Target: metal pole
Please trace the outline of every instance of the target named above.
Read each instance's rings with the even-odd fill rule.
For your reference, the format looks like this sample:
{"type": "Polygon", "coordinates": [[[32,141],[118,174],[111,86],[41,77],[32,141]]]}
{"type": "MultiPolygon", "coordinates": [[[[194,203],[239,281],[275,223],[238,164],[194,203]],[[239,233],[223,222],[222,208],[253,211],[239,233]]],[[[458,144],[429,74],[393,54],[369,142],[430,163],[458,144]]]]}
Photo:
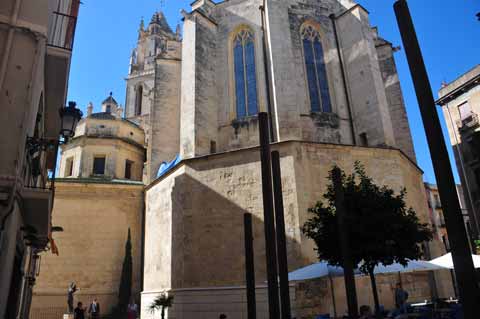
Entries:
{"type": "Polygon", "coordinates": [[[332,179],[334,184],[335,194],[335,204],[337,217],[339,240],[343,262],[344,276],[347,299],[349,318],[358,318],[358,305],[354,272],[354,264],[352,260],[349,245],[349,238],[348,227],[345,216],[346,212],[344,204],[345,199],[344,196],[344,192],[342,183],[341,170],[337,167],[335,167],[332,172],[332,179]]]}
{"type": "Polygon", "coordinates": [[[270,71],[268,62],[268,39],[266,29],[266,21],[265,23],[266,17],[266,0],[264,0],[262,6],[260,6],[262,27],[263,39],[263,47],[264,67],[266,86],[266,101],[269,121],[270,125],[269,128],[270,140],[275,141],[274,127],[273,125],[272,108],[271,103],[273,92],[271,84],[270,75],[270,71]]]}
{"type": "Polygon", "coordinates": [[[262,182],[262,189],[264,213],[265,244],[268,288],[269,312],[269,319],[279,319],[279,304],[278,281],[277,263],[276,242],[273,201],[272,180],[270,147],[268,123],[268,114],[264,112],[258,113],[259,123],[260,147],[262,182]]]}
{"type": "Polygon", "coordinates": [[[477,304],[480,299],[480,291],[478,286],[462,214],[456,190],[455,183],[448,154],[436,108],[428,76],[408,6],[406,0],[396,0],[394,8],[413,80],[429,146],[440,195],[444,209],[444,215],[451,246],[454,266],[465,319],[471,319],[478,318],[477,309],[477,304]]]}
{"type": "Polygon", "coordinates": [[[247,307],[248,319],[256,319],[256,307],[255,284],[254,257],[253,246],[252,216],[251,213],[244,213],[244,230],[245,252],[245,267],[246,281],[247,303],[247,307]]]}
{"type": "Polygon", "coordinates": [[[356,137],[354,120],[353,116],[351,99],[350,98],[350,94],[347,83],[347,77],[340,47],[340,40],[338,34],[336,22],[336,17],[334,13],[329,16],[332,22],[333,31],[335,39],[337,53],[339,61],[340,69],[341,69],[342,81],[344,89],[347,108],[350,119],[350,126],[352,138],[353,145],[357,145],[356,137]]]}
{"type": "Polygon", "coordinates": [[[274,151],[271,153],[272,159],[272,167],[273,183],[275,206],[276,232],[277,238],[278,265],[280,282],[281,315],[281,319],[291,319],[291,311],[290,298],[288,274],[288,263],[285,226],[284,212],[283,195],[281,178],[280,155],[278,151],[274,151]]]}

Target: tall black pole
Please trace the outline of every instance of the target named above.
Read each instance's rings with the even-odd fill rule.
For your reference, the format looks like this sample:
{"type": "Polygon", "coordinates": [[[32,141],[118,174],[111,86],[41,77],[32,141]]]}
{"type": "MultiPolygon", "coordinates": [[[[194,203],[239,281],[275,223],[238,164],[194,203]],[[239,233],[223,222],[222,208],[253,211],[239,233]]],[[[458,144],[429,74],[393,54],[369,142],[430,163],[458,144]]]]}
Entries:
{"type": "Polygon", "coordinates": [[[247,307],[248,319],[256,319],[256,306],[255,283],[254,258],[253,243],[252,214],[246,213],[244,215],[244,230],[245,252],[245,267],[246,281],[247,303],[247,307]]]}
{"type": "Polygon", "coordinates": [[[273,91],[270,78],[270,74],[268,50],[268,38],[266,28],[266,4],[267,6],[266,0],[263,0],[263,5],[259,8],[261,12],[261,16],[263,39],[263,46],[264,66],[266,90],[266,101],[270,126],[269,127],[270,140],[275,141],[274,127],[272,114],[273,114],[271,102],[272,98],[272,91],[273,91]]]}
{"type": "Polygon", "coordinates": [[[332,172],[332,180],[334,185],[335,195],[335,204],[337,216],[338,230],[338,234],[343,262],[344,277],[347,299],[348,312],[350,318],[358,318],[358,305],[354,272],[355,265],[354,264],[351,256],[349,244],[349,237],[348,226],[346,220],[346,211],[344,203],[345,200],[341,174],[341,170],[337,167],[335,167],[332,172]]]}
{"type": "Polygon", "coordinates": [[[283,195],[281,178],[280,155],[278,151],[274,151],[271,153],[272,159],[272,169],[274,194],[275,210],[276,228],[277,242],[278,264],[280,283],[281,319],[291,319],[291,311],[290,298],[288,274],[288,263],[286,239],[286,235],[284,213],[283,195]]]}
{"type": "Polygon", "coordinates": [[[415,30],[406,0],[399,0],[394,3],[394,8],[413,80],[429,146],[438,187],[444,211],[446,225],[451,245],[452,254],[460,297],[463,307],[465,319],[471,319],[478,318],[480,292],[477,282],[461,209],[458,199],[453,174],[436,107],[428,76],[415,30]]]}
{"type": "Polygon", "coordinates": [[[277,264],[276,241],[274,218],[273,196],[272,187],[271,156],[270,150],[269,131],[268,114],[264,112],[258,113],[259,123],[260,147],[262,182],[262,187],[264,214],[265,244],[268,287],[269,315],[269,319],[279,319],[279,303],[278,280],[277,264]]]}

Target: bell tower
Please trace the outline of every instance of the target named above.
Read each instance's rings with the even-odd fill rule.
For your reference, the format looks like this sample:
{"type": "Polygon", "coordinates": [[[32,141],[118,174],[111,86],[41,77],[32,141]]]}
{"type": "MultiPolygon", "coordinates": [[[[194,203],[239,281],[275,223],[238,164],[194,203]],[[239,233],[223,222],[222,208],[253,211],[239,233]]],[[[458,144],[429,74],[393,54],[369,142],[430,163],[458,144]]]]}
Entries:
{"type": "Polygon", "coordinates": [[[145,130],[147,146],[147,161],[145,173],[147,183],[156,178],[156,171],[163,161],[169,161],[175,157],[179,149],[179,122],[181,55],[181,36],[179,26],[174,33],[162,12],[155,12],[147,27],[142,18],[138,31],[138,39],[136,48],[132,52],[127,80],[125,111],[125,118],[137,124],[145,130]]]}

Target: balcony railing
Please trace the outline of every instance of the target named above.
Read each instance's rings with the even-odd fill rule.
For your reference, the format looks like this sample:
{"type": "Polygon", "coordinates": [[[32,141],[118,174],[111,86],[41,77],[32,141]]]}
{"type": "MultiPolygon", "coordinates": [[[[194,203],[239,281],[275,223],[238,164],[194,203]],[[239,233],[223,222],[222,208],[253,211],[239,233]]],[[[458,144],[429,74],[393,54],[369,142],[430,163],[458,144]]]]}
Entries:
{"type": "Polygon", "coordinates": [[[70,51],[73,49],[74,38],[80,1],[78,0],[61,0],[56,11],[54,11],[49,24],[48,39],[48,46],[60,48],[70,51]]]}
{"type": "Polygon", "coordinates": [[[458,126],[460,130],[467,130],[471,128],[477,127],[480,123],[478,115],[474,113],[473,112],[470,116],[464,119],[460,120],[457,121],[457,126],[458,126]]]}

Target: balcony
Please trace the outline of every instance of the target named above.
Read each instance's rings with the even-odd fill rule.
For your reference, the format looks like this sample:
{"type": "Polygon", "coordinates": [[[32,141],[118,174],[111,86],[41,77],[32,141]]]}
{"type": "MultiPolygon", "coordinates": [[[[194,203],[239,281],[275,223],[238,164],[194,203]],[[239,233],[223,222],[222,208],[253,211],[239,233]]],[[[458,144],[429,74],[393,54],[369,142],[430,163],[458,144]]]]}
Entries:
{"type": "Polygon", "coordinates": [[[60,130],[60,118],[58,110],[66,102],[67,88],[70,66],[71,57],[74,41],[76,25],[80,2],[79,0],[58,0],[51,13],[49,19],[47,49],[45,64],[45,89],[44,93],[45,101],[45,138],[54,140],[58,138],[58,133],[60,130]]]}
{"type": "Polygon", "coordinates": [[[470,116],[465,118],[466,119],[459,120],[457,121],[457,125],[459,129],[461,132],[478,127],[480,123],[478,115],[474,113],[473,112],[470,116]]]}
{"type": "Polygon", "coordinates": [[[48,189],[34,188],[24,188],[22,192],[23,204],[23,212],[25,224],[31,230],[29,240],[31,245],[40,249],[44,249],[49,242],[49,238],[51,223],[52,195],[52,191],[48,189]]]}
{"type": "Polygon", "coordinates": [[[80,1],[78,0],[60,0],[56,9],[50,17],[48,33],[48,46],[63,49],[69,51],[73,49],[74,38],[80,1]]]}

